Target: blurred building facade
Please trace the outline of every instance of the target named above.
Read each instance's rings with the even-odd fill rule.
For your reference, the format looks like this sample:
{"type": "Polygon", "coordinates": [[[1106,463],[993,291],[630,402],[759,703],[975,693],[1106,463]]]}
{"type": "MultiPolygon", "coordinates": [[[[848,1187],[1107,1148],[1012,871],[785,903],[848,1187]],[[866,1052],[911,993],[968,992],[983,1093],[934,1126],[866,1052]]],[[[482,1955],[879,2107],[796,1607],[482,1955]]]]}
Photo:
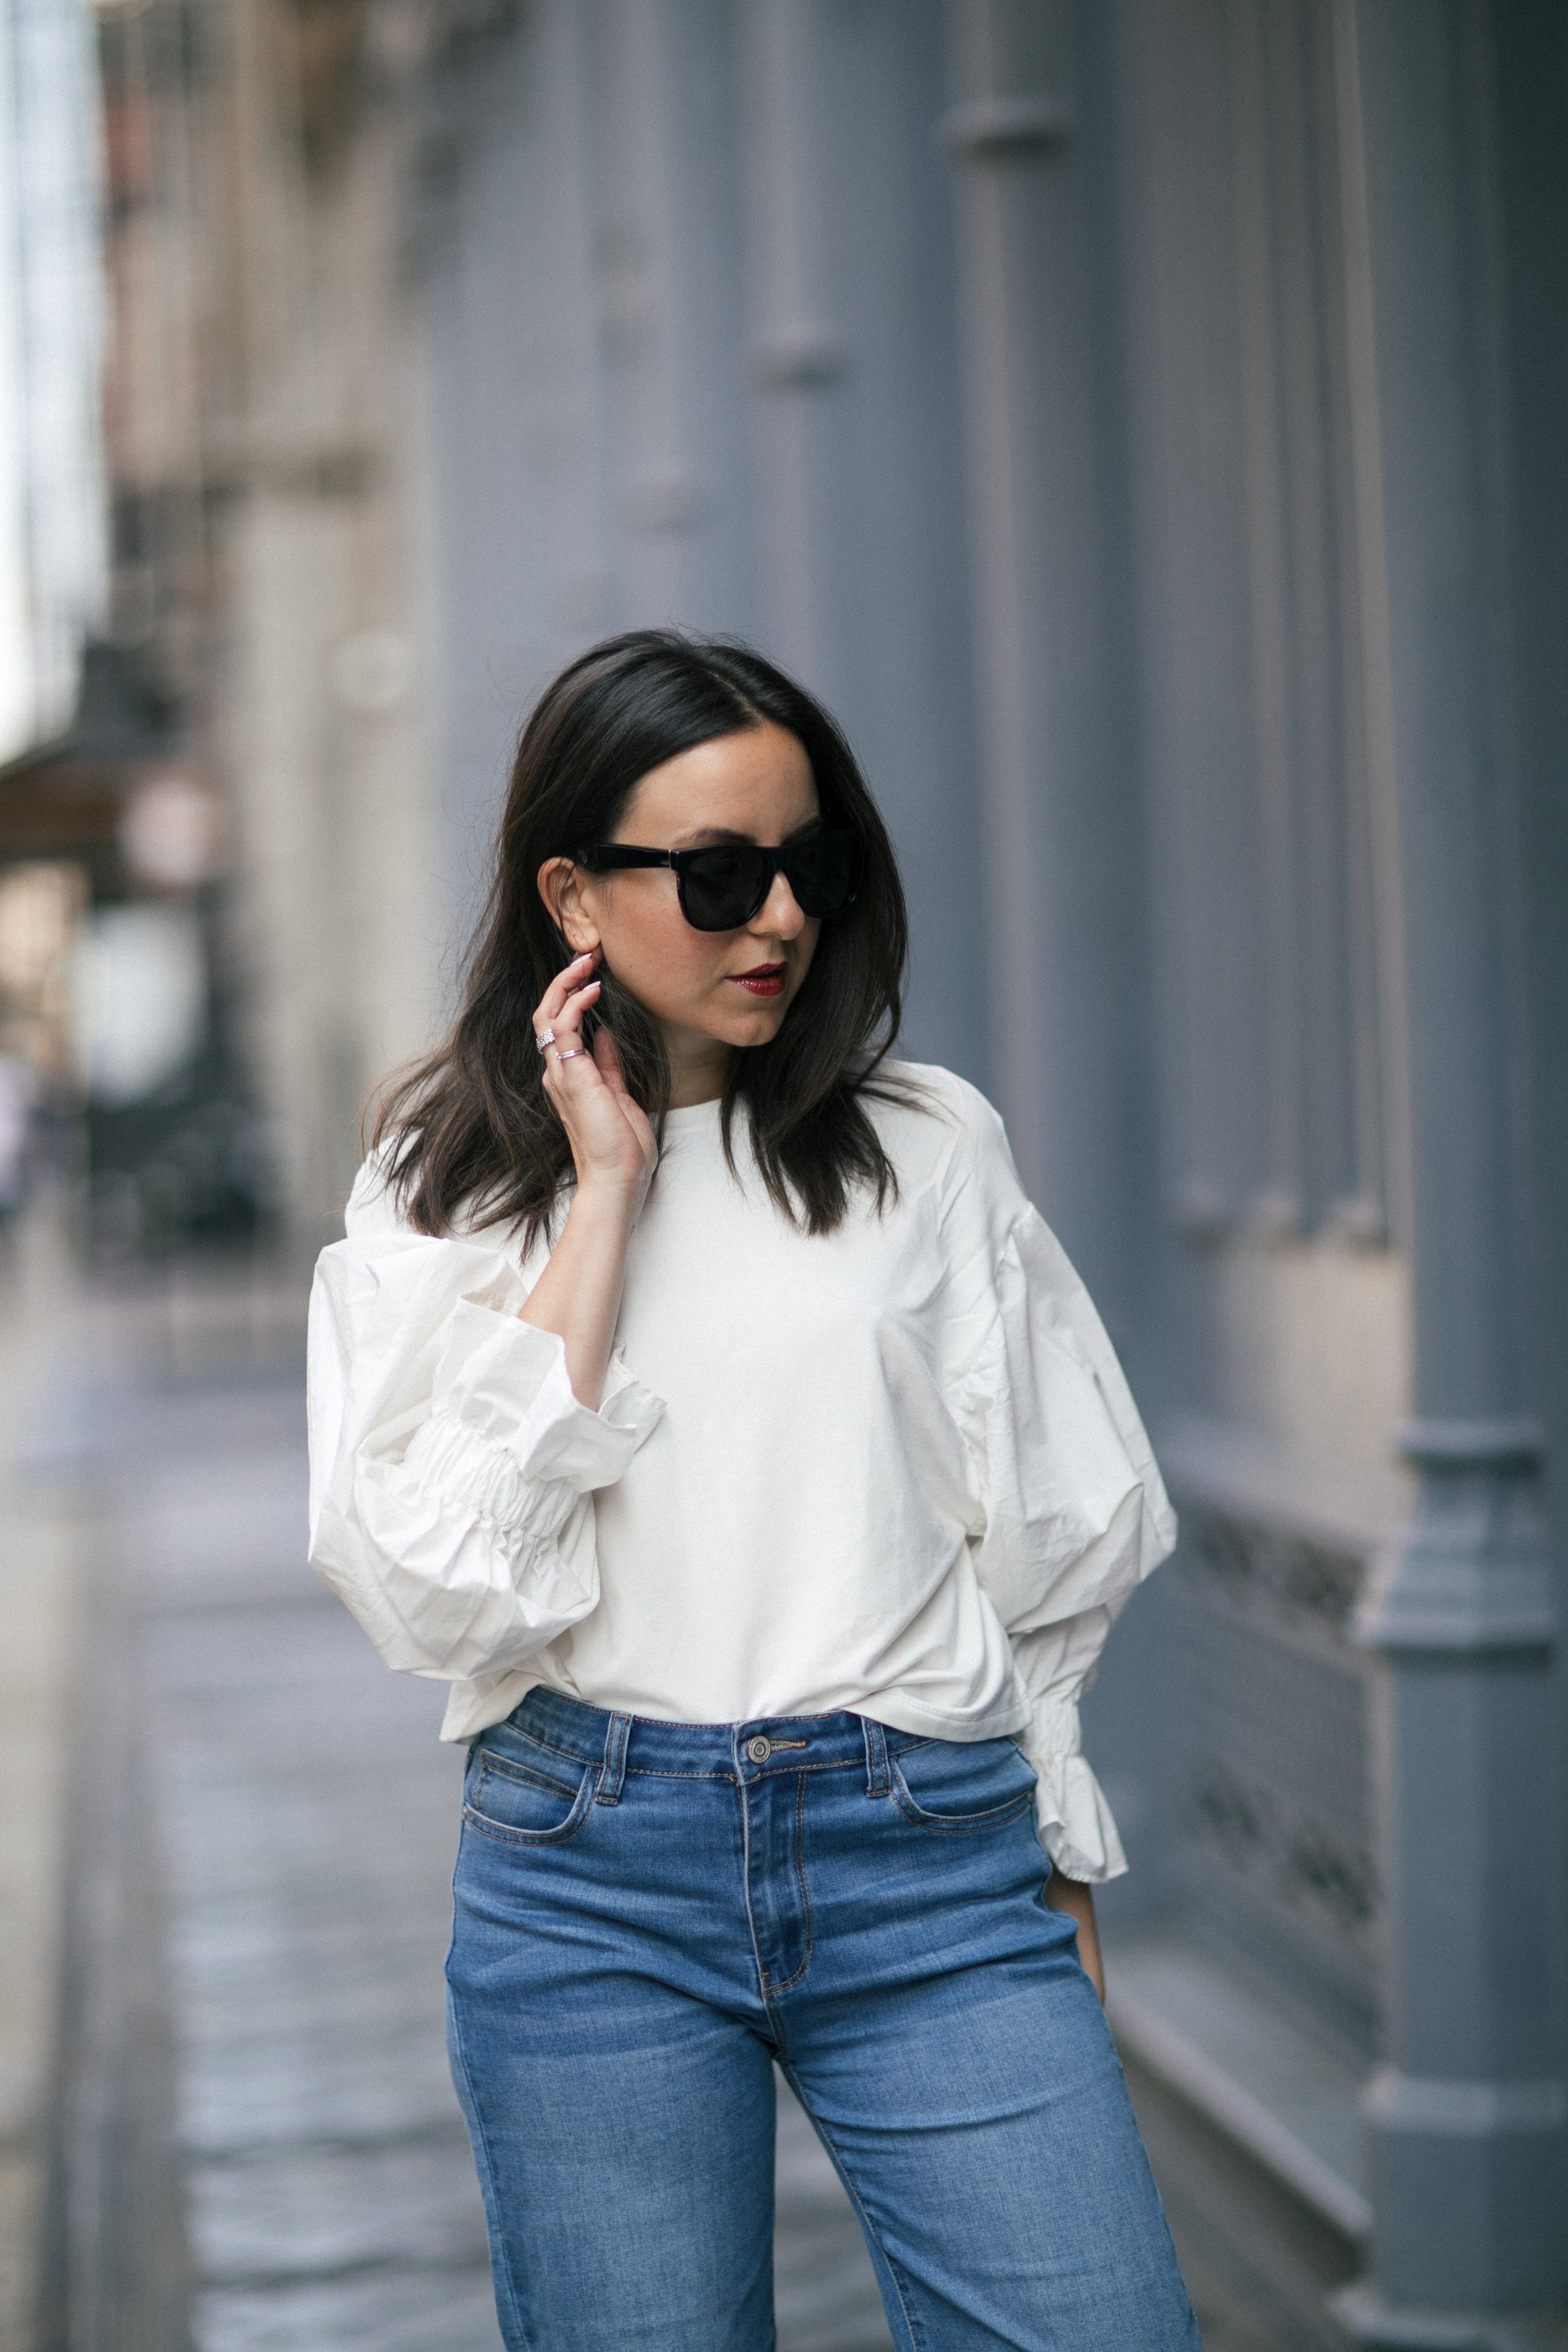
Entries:
{"type": "Polygon", "coordinates": [[[1135,1380],[1184,1517],[1183,1550],[1118,1629],[1089,1727],[1135,1864],[1108,1908],[1145,2050],[1371,2252],[1345,2319],[1368,2344],[1503,2344],[1505,2315],[1568,2299],[1563,1612],[1568,1446],[1568,1162],[1567,415],[1568,31],[1539,0],[156,0],[106,18],[118,269],[153,283],[121,312],[168,322],[120,352],[116,609],[166,665],[203,631],[186,690],[235,828],[226,926],[252,1068],[300,1230],[321,1229],[348,1188],[362,1089],[430,1032],[477,891],[518,719],[560,663],[612,629],[658,620],[748,635],[825,695],[855,740],[902,850],[915,919],[909,1050],[968,1074],[1004,1108],[1024,1175],[1089,1282],[1135,1380]],[[1261,2008],[1295,2054],[1283,2070],[1236,2026],[1261,2008]]]}
{"type": "Polygon", "coordinates": [[[100,183],[92,19],[76,0],[8,0],[0,13],[0,761],[62,731],[72,712],[82,638],[101,618],[105,575],[102,435],[97,392],[104,317],[96,243],[100,183]]]}

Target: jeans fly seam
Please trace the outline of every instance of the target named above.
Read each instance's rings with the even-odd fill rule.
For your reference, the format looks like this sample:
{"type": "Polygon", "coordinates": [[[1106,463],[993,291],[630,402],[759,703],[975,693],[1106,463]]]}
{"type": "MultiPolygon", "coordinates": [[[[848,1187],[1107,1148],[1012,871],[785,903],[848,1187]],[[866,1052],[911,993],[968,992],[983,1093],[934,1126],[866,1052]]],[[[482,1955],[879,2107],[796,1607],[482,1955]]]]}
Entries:
{"type": "Polygon", "coordinates": [[[765,2006],[772,2013],[773,2004],[768,1987],[767,1972],[762,1959],[752,1904],[751,1876],[752,1842],[748,1785],[739,1774],[733,1776],[742,1815],[743,1888],[748,1927],[760,1993],[765,2006]]]}
{"type": "Polygon", "coordinates": [[[781,2061],[782,2070],[826,2149],[866,2235],[876,2246],[885,2264],[899,2302],[900,2312],[913,2352],[921,2352],[921,2343],[905,2292],[901,2274],[869,2214],[826,2125],[816,2113],[805,2089],[790,2064],[781,2061]]]}
{"type": "Polygon", "coordinates": [[[803,1958],[800,1966],[790,1977],[770,1987],[764,1978],[764,1988],[771,1999],[788,1991],[800,1983],[809,1968],[814,1951],[814,1921],[808,1886],[804,1867],[805,1773],[803,1769],[797,1791],[795,1851],[795,1874],[802,1901],[804,1924],[803,1958]]]}

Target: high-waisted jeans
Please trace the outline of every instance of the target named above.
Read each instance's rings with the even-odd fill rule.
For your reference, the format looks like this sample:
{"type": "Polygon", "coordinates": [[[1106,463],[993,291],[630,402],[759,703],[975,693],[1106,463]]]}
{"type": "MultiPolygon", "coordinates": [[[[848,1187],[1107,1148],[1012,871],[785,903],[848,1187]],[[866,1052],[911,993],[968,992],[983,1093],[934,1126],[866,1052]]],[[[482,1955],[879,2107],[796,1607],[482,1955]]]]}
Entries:
{"type": "Polygon", "coordinates": [[[469,1751],[448,1976],[450,2050],[485,2196],[500,2326],[510,2352],[766,2352],[774,2343],[772,2289],[775,2058],[814,2123],[858,2213],[900,2352],[1192,2352],[1199,2337],[1101,2008],[1078,1958],[1073,1921],[1043,1902],[1049,1866],[1032,1826],[1033,1771],[1011,1739],[965,1744],[910,1737],[849,1713],[702,1727],[612,1715],[537,1688],[469,1751]]]}

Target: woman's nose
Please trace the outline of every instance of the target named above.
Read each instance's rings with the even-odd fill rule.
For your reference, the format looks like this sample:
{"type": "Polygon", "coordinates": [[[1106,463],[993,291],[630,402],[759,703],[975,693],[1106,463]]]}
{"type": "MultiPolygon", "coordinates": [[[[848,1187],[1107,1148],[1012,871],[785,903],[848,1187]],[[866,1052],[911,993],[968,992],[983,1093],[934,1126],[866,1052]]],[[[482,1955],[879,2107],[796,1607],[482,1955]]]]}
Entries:
{"type": "Polygon", "coordinates": [[[767,936],[788,940],[797,937],[805,920],[784,874],[781,871],[775,874],[767,897],[748,928],[767,936]]]}

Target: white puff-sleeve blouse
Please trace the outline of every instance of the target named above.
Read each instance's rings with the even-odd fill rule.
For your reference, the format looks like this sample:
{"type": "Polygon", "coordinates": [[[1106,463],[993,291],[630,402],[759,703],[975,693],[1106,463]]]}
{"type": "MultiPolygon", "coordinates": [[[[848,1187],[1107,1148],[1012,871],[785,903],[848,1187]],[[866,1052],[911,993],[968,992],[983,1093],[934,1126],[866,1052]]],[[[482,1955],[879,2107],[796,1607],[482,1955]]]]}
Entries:
{"type": "Polygon", "coordinates": [[[716,1104],[668,1114],[658,1171],[632,1239],[611,1373],[596,1412],[574,1399],[560,1339],[518,1319],[546,1256],[499,1224],[431,1240],[406,1225],[373,1160],[354,1185],[342,1241],[321,1253],[312,1297],[310,1347],[310,1555],[393,1667],[452,1684],[442,1737],[461,1741],[505,1716],[539,1682],[599,1706],[669,1720],[733,1722],[850,1708],[912,1734],[965,1740],[1013,1735],[1036,1766],[1041,1842],[1068,1876],[1101,1881],[1126,1867],[1114,1822],[1079,1745],[1078,1707],[1116,1613],[1174,1543],[1174,1520],[1131,1395],[1087,1292],[1020,1186],[999,1118],[975,1090],[946,1072],[905,1063],[888,1070],[910,1098],[868,1104],[899,1177],[898,1198],[881,1211],[859,1198],[834,1234],[801,1234],[768,1202],[737,1119],[733,1172],[725,1160],[716,1104]]]}

